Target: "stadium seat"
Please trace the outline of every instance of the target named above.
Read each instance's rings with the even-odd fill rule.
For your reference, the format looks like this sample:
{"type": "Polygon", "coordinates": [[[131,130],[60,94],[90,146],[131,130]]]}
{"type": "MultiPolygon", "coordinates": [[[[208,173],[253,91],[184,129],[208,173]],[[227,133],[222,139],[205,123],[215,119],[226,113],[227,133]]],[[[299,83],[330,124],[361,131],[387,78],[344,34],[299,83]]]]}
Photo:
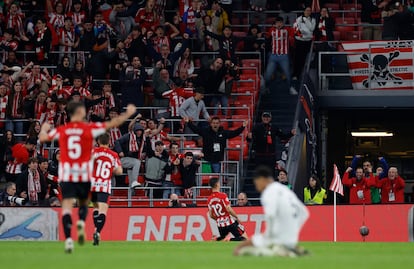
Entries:
{"type": "Polygon", "coordinates": [[[211,195],[211,189],[207,189],[203,188],[204,189],[200,189],[200,191],[199,195],[202,196],[207,196],[211,195]]]}
{"type": "Polygon", "coordinates": [[[185,140],[184,143],[184,148],[196,148],[197,146],[195,141],[189,140],[185,140]]]}
{"type": "MultiPolygon", "coordinates": [[[[242,62],[242,67],[256,67],[258,71],[259,72],[254,72],[256,75],[256,73],[261,74],[261,60],[259,59],[243,59],[242,62]]],[[[243,73],[249,73],[254,69],[245,69],[247,70],[243,70],[243,73]],[[246,72],[247,71],[249,72],[246,72]]]]}
{"type": "Polygon", "coordinates": [[[334,39],[335,41],[339,41],[340,39],[340,32],[338,31],[333,31],[334,39]]]}
{"type": "Polygon", "coordinates": [[[153,201],[153,207],[168,207],[168,200],[163,200],[165,201],[153,201]]]}
{"type": "Polygon", "coordinates": [[[336,25],[335,30],[340,32],[340,40],[346,40],[347,36],[348,31],[349,32],[353,32],[355,29],[355,27],[353,26],[337,26],[336,25]]]}
{"type": "Polygon", "coordinates": [[[242,38],[247,36],[247,32],[238,31],[234,31],[232,32],[234,37],[242,38]]]}
{"type": "Polygon", "coordinates": [[[338,26],[344,24],[355,24],[356,22],[355,18],[353,17],[337,17],[339,18],[335,18],[335,24],[338,26]]]}
{"type": "Polygon", "coordinates": [[[346,39],[344,40],[351,41],[357,41],[361,40],[362,34],[362,32],[360,31],[350,31],[352,32],[347,32],[346,35],[346,39]]]}
{"type": "Polygon", "coordinates": [[[338,3],[326,3],[325,2],[324,7],[328,9],[328,11],[335,10],[339,10],[340,8],[340,4],[338,3]]]}
{"type": "Polygon", "coordinates": [[[126,189],[113,189],[112,192],[112,196],[120,196],[127,197],[128,194],[128,190],[126,189]]]}

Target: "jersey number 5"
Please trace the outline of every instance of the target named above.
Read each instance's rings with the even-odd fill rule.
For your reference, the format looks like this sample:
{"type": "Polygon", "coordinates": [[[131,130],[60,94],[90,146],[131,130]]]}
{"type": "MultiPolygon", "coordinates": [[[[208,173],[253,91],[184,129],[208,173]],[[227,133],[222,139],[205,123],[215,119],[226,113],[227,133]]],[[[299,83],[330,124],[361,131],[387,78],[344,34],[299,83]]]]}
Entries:
{"type": "Polygon", "coordinates": [[[79,136],[69,136],[68,139],[68,156],[72,159],[78,159],[81,155],[81,146],[80,141],[81,143],[81,137],[79,136]]]}
{"type": "Polygon", "coordinates": [[[223,211],[222,205],[220,204],[214,204],[216,205],[212,205],[212,209],[213,209],[216,216],[222,216],[226,214],[223,211]]]}

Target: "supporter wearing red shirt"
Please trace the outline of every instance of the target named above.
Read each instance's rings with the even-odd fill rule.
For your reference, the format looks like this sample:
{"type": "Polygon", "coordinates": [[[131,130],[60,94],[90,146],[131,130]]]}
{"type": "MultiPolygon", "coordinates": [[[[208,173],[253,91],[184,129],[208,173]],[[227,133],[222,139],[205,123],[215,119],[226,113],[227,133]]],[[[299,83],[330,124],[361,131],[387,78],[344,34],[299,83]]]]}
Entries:
{"type": "Polygon", "coordinates": [[[363,169],[359,167],[355,172],[355,177],[350,178],[350,173],[353,169],[349,166],[345,173],[342,181],[344,185],[350,188],[350,192],[349,197],[350,204],[371,204],[371,194],[370,187],[374,187],[376,183],[375,182],[375,178],[372,173],[372,171],[364,175],[363,169]]]}
{"type": "Polygon", "coordinates": [[[380,180],[378,176],[376,182],[377,187],[381,189],[381,203],[404,203],[404,196],[405,182],[403,178],[398,175],[398,171],[396,167],[391,167],[388,171],[388,177],[380,180]]]}
{"type": "Polygon", "coordinates": [[[220,192],[220,183],[218,178],[211,178],[209,184],[212,189],[212,193],[208,200],[209,216],[216,221],[219,230],[220,236],[216,238],[216,241],[221,241],[225,239],[230,232],[234,237],[229,240],[233,241],[243,241],[247,239],[247,234],[246,234],[243,226],[239,224],[239,220],[237,215],[235,211],[231,207],[229,199],[225,193],[220,192]]]}
{"type": "Polygon", "coordinates": [[[0,40],[0,48],[6,51],[16,51],[18,47],[19,44],[18,41],[13,38],[14,36],[14,29],[10,28],[9,28],[4,31],[4,35],[3,36],[0,40]]]}
{"type": "Polygon", "coordinates": [[[149,31],[153,31],[155,30],[155,26],[159,24],[159,17],[155,9],[155,0],[147,0],[146,5],[144,8],[139,9],[135,17],[135,22],[140,26],[144,33],[145,32],[149,31]]]}
{"type": "Polygon", "coordinates": [[[85,238],[85,221],[88,209],[88,197],[90,189],[90,183],[92,167],[92,156],[93,146],[95,138],[104,133],[109,129],[121,125],[131,116],[136,112],[136,107],[132,105],[128,105],[125,113],[105,123],[89,123],[85,122],[86,114],[86,109],[83,103],[77,102],[72,102],[68,104],[67,110],[70,120],[68,124],[51,130],[51,126],[47,123],[43,124],[39,135],[39,139],[41,143],[49,142],[53,140],[58,140],[61,152],[58,177],[62,190],[62,220],[64,232],[66,238],[65,245],[65,251],[69,253],[73,252],[74,244],[71,237],[73,198],[79,199],[79,220],[77,224],[79,244],[84,244],[85,238]]]}

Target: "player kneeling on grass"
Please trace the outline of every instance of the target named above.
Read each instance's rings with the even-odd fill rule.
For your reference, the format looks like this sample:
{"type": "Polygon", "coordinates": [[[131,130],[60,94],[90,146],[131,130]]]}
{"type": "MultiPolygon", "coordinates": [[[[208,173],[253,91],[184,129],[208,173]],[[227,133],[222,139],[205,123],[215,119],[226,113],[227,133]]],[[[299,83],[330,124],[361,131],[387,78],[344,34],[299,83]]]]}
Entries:
{"type": "Polygon", "coordinates": [[[243,226],[239,223],[238,216],[232,208],[229,199],[225,193],[220,192],[220,183],[218,178],[211,178],[209,182],[210,186],[212,189],[212,193],[208,200],[209,215],[212,219],[216,220],[220,236],[214,240],[219,241],[224,240],[230,233],[235,237],[230,239],[230,241],[243,241],[247,239],[247,234],[246,234],[243,226]]]}
{"type": "Polygon", "coordinates": [[[111,182],[113,175],[118,175],[122,174],[122,165],[117,153],[109,149],[110,139],[110,135],[107,133],[100,135],[97,140],[99,147],[95,148],[93,154],[93,162],[94,160],[91,185],[92,201],[94,207],[93,216],[95,228],[95,232],[93,236],[93,245],[99,245],[101,231],[105,225],[106,215],[108,208],[108,201],[111,190],[111,182]]]}
{"type": "Polygon", "coordinates": [[[305,222],[309,216],[306,206],[297,198],[296,194],[284,185],[274,181],[273,172],[269,167],[262,166],[257,168],[254,183],[256,188],[261,194],[261,201],[264,211],[266,226],[265,234],[255,234],[251,239],[240,244],[234,251],[234,255],[271,256],[284,256],[293,257],[305,255],[307,251],[298,247],[299,234],[305,222]]]}

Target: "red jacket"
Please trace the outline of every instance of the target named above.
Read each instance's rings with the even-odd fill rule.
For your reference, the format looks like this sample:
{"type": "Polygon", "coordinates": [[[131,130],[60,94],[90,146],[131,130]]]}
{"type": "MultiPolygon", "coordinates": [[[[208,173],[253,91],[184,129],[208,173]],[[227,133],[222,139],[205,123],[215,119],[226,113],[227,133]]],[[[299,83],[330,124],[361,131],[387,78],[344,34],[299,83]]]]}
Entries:
{"type": "Polygon", "coordinates": [[[404,179],[399,176],[393,180],[391,180],[387,177],[388,178],[379,179],[377,176],[376,182],[376,186],[381,189],[381,203],[404,203],[404,193],[405,183],[404,179]]]}
{"type": "Polygon", "coordinates": [[[376,186],[376,183],[375,178],[372,173],[371,173],[369,178],[368,178],[364,176],[361,181],[357,181],[356,177],[350,178],[349,177],[349,173],[345,173],[342,181],[344,185],[350,188],[350,197],[349,195],[350,204],[363,204],[365,201],[365,204],[371,204],[371,196],[370,187],[372,187],[376,186]],[[359,191],[363,191],[364,199],[359,199],[358,194],[359,191]]]}

